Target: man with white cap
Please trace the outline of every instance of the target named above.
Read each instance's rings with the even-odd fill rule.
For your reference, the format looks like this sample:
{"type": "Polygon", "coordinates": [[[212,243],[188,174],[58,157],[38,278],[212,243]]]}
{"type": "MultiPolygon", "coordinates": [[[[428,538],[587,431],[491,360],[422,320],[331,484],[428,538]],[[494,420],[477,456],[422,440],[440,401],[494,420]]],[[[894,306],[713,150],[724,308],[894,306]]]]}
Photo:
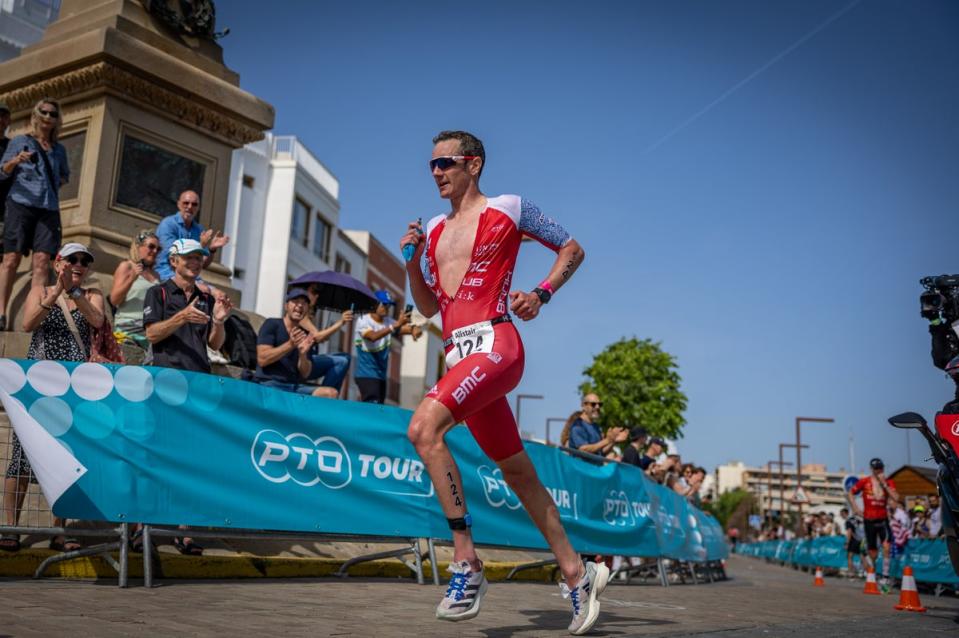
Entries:
{"type": "Polygon", "coordinates": [[[172,278],[154,286],[147,291],[144,301],[144,326],[153,351],[153,365],[209,373],[211,369],[206,346],[218,351],[225,339],[224,323],[232,306],[228,297],[222,295],[215,298],[197,286],[197,280],[209,251],[198,241],[191,239],[176,239],[170,247],[170,263],[174,271],[172,278]]]}

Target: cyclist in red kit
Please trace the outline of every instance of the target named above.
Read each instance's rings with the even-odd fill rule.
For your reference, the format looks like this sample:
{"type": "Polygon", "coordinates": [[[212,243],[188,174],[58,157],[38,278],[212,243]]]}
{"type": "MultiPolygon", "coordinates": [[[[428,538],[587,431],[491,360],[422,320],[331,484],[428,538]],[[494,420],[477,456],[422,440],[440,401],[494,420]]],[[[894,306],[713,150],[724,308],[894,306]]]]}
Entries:
{"type": "Polygon", "coordinates": [[[874,457],[870,462],[872,474],[859,480],[849,491],[848,499],[855,514],[862,514],[868,553],[874,567],[878,554],[878,547],[881,542],[883,552],[882,579],[879,584],[885,594],[889,591],[890,548],[891,532],[888,520],[887,503],[889,498],[899,502],[900,498],[893,481],[885,478],[883,461],[874,457]],[[861,512],[852,497],[862,492],[863,508],[861,512]]]}
{"type": "Polygon", "coordinates": [[[451,212],[433,217],[424,228],[413,222],[399,244],[415,246],[415,253],[406,266],[413,298],[424,316],[441,315],[448,372],[426,395],[411,418],[408,434],[426,466],[453,534],[454,556],[450,568],[453,574],[445,596],[436,609],[437,618],[456,621],[477,616],[487,583],[469,531],[472,521],[467,511],[460,473],[443,437],[457,422],[464,421],[485,453],[497,463],[509,488],[514,491],[552,549],[564,578],[560,589],[573,603],[573,620],[568,629],[575,635],[587,632],[599,618],[599,595],[606,586],[609,572],[605,565],[582,562],[563,529],[555,503],[541,483],[522,443],[505,395],[519,384],[525,363],[522,343],[509,313],[526,322],[536,317],[544,304],[567,282],[585,257],[581,246],[560,226],[529,201],[513,194],[487,198],[477,184],[485,164],[485,151],[479,139],[464,131],[444,131],[435,137],[430,168],[441,197],[450,201],[451,212]],[[558,254],[549,274],[531,293],[511,289],[512,277],[522,236],[530,236],[558,254]]]}

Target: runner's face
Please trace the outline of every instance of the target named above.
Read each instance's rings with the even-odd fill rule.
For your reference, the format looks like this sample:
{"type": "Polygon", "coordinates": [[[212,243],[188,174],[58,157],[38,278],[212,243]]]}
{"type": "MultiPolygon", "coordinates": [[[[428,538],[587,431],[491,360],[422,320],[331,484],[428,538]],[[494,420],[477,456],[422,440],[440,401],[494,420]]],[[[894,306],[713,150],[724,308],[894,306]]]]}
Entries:
{"type": "MultiPolygon", "coordinates": [[[[439,190],[440,198],[449,199],[461,196],[466,192],[472,179],[467,160],[458,160],[456,164],[444,170],[437,167],[431,173],[439,190]]],[[[442,141],[436,144],[433,149],[432,158],[462,155],[461,146],[459,140],[452,139],[442,141]]]]}

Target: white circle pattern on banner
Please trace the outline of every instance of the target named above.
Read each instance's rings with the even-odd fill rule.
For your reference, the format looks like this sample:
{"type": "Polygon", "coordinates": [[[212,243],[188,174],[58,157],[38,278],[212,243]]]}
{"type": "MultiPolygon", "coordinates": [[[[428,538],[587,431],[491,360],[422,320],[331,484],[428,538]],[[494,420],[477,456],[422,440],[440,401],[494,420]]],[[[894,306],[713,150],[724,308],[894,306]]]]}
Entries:
{"type": "Polygon", "coordinates": [[[168,368],[160,371],[156,376],[155,383],[155,393],[161,401],[171,406],[179,406],[186,402],[189,392],[189,387],[187,379],[180,371],[168,368]]]}
{"type": "Polygon", "coordinates": [[[86,362],[74,368],[71,378],[71,384],[74,391],[81,398],[92,401],[96,401],[104,399],[112,392],[114,383],[110,370],[101,364],[86,362]]]}
{"type": "Polygon", "coordinates": [[[70,389],[70,375],[66,368],[59,362],[45,360],[34,363],[27,372],[27,379],[32,387],[40,394],[44,396],[62,396],[70,389]]]}
{"type": "Polygon", "coordinates": [[[32,404],[29,410],[29,414],[54,437],[60,437],[68,431],[73,424],[73,413],[68,403],[58,397],[41,397],[32,404]]]}
{"type": "Polygon", "coordinates": [[[9,394],[14,394],[23,388],[26,383],[26,375],[21,366],[15,362],[9,359],[0,359],[0,387],[9,394]]]}
{"type": "Polygon", "coordinates": [[[149,398],[154,392],[154,382],[153,377],[147,369],[137,366],[130,365],[120,367],[117,371],[114,380],[115,388],[118,394],[129,402],[142,402],[149,398]]]}

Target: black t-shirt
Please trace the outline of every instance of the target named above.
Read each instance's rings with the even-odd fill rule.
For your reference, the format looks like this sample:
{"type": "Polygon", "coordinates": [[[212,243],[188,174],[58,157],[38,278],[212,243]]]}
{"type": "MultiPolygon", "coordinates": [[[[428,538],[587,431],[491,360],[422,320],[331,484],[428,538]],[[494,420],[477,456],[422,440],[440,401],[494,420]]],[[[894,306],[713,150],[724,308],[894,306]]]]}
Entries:
{"type": "MultiPolygon", "coordinates": [[[[165,339],[152,345],[153,355],[153,365],[192,371],[211,373],[211,368],[207,352],[207,345],[211,323],[199,324],[188,323],[181,326],[165,339]]],[[[195,287],[188,300],[184,291],[171,279],[149,288],[144,298],[143,327],[169,319],[178,312],[182,310],[195,298],[199,297],[198,307],[205,310],[212,322],[214,298],[195,287]]]]}
{"type": "Polygon", "coordinates": [[[639,452],[634,446],[628,445],[626,450],[623,455],[623,462],[634,465],[645,471],[652,465],[655,459],[639,452]]]}
{"type": "MultiPolygon", "coordinates": [[[[298,350],[295,348],[278,360],[262,369],[258,364],[255,375],[256,380],[272,380],[287,383],[301,383],[305,380],[300,377],[298,366],[298,350]]],[[[285,343],[289,340],[290,336],[283,319],[271,318],[265,321],[261,327],[257,339],[257,345],[267,345],[271,347],[275,347],[285,343]]]]}
{"type": "MultiPolygon", "coordinates": [[[[0,181],[0,222],[3,222],[3,216],[5,209],[5,205],[6,197],[14,180],[12,175],[6,179],[0,181]]],[[[10,141],[10,139],[5,136],[1,130],[0,133],[0,158],[5,153],[10,141]]]]}

